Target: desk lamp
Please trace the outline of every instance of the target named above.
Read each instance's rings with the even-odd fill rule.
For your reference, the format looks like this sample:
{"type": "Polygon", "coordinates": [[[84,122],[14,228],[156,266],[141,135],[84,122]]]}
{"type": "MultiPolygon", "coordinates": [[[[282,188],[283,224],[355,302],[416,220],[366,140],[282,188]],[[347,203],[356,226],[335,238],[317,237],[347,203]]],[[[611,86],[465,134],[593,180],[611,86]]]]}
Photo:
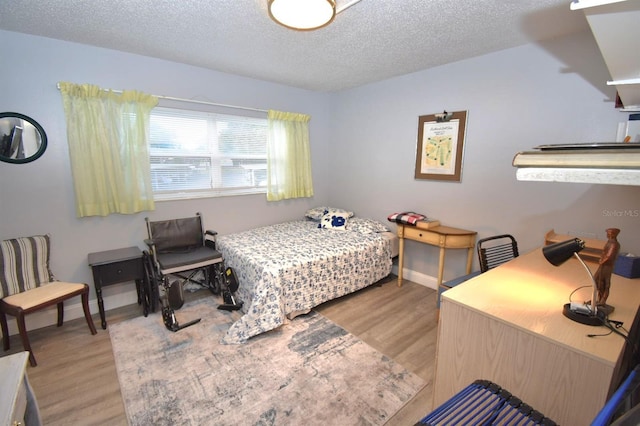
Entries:
{"type": "Polygon", "coordinates": [[[593,275],[590,270],[578,254],[581,250],[585,248],[585,242],[577,237],[566,241],[556,243],[543,247],[542,251],[544,256],[548,262],[555,266],[559,266],[572,257],[577,258],[587,272],[591,280],[593,288],[591,300],[588,306],[578,303],[568,303],[563,306],[563,314],[568,318],[574,321],[587,325],[596,326],[603,325],[603,320],[613,309],[612,307],[596,306],[597,294],[597,286],[593,275]]]}

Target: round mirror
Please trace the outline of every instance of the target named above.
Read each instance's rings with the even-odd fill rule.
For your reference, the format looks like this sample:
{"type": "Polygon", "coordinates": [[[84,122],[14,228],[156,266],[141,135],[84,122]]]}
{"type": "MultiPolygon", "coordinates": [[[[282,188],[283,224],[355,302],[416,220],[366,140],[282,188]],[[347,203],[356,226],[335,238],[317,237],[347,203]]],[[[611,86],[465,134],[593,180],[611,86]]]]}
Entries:
{"type": "Polygon", "coordinates": [[[22,114],[11,112],[4,112],[0,114],[0,161],[12,163],[27,163],[35,160],[43,154],[47,145],[47,139],[45,131],[36,121],[29,117],[22,114]]]}

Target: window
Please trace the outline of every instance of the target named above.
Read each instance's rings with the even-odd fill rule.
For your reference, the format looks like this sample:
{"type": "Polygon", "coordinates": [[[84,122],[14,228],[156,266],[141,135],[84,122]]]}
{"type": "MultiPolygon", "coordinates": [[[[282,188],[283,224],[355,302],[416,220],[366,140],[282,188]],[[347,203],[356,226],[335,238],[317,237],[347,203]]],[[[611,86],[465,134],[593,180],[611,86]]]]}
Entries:
{"type": "Polygon", "coordinates": [[[150,157],[152,186],[155,200],[235,195],[266,192],[267,165],[266,154],[268,127],[267,117],[256,117],[162,107],[156,107],[151,111],[150,122],[150,157]]]}

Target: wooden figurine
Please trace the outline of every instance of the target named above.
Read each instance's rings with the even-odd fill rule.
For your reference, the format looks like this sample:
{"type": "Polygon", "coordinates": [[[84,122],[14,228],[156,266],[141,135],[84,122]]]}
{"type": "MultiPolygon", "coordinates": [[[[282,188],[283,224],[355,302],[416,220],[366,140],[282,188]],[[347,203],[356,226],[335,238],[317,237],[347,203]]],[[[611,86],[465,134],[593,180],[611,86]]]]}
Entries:
{"type": "Polygon", "coordinates": [[[620,245],[617,239],[620,229],[614,228],[609,228],[606,230],[607,240],[604,247],[603,252],[599,260],[599,266],[594,276],[597,289],[597,306],[605,306],[609,293],[611,276],[614,268],[614,265],[620,249],[620,245]]]}

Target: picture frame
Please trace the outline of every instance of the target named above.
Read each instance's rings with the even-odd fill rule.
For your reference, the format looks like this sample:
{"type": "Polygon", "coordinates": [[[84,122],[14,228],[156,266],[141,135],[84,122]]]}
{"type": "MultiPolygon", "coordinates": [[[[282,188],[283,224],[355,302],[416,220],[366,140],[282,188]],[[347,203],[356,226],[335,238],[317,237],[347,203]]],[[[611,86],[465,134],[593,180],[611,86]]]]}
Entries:
{"type": "Polygon", "coordinates": [[[461,182],[462,165],[465,137],[467,111],[446,112],[419,116],[418,125],[418,133],[415,170],[415,179],[435,180],[461,182]]]}

